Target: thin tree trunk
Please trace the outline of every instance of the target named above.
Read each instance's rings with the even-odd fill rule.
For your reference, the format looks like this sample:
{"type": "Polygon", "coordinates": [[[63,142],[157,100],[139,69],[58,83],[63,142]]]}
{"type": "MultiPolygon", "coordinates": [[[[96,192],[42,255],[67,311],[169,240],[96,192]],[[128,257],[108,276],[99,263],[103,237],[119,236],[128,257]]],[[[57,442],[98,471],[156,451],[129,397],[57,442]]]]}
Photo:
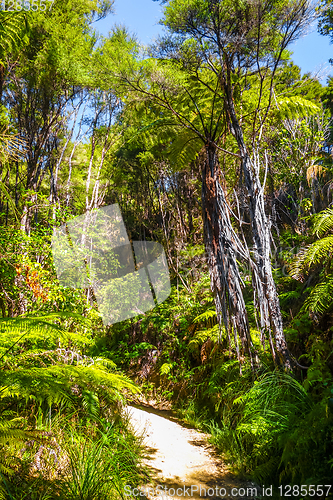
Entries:
{"type": "Polygon", "coordinates": [[[238,332],[242,346],[242,351],[248,354],[253,365],[252,343],[249,330],[248,318],[242,291],[243,285],[238,268],[232,228],[224,192],[219,184],[218,175],[218,162],[215,144],[207,144],[206,149],[206,158],[202,178],[202,200],[205,244],[211,281],[211,288],[214,295],[217,313],[220,325],[223,321],[227,333],[232,328],[238,332]]]}
{"type": "Polygon", "coordinates": [[[86,103],[83,109],[81,117],[79,124],[79,127],[74,143],[68,162],[69,167],[68,176],[66,187],[66,204],[67,208],[69,206],[70,198],[70,190],[72,171],[72,161],[74,154],[75,151],[77,147],[83,139],[85,135],[84,133],[82,137],[81,138],[81,134],[83,119],[85,115],[85,111],[86,109],[87,103],[86,103]]]}
{"type": "MultiPolygon", "coordinates": [[[[237,142],[242,162],[242,166],[248,195],[248,201],[254,246],[254,254],[256,265],[253,269],[258,274],[254,279],[258,302],[260,309],[261,326],[267,331],[269,336],[272,329],[275,339],[275,343],[280,363],[284,365],[287,369],[291,369],[292,365],[290,355],[285,338],[283,330],[283,324],[277,291],[273,278],[270,257],[270,222],[265,213],[264,188],[261,184],[259,176],[259,166],[260,164],[259,155],[255,154],[252,162],[244,140],[242,129],[237,118],[232,97],[229,95],[227,106],[227,110],[230,120],[233,134],[237,142]]],[[[273,344],[271,345],[273,356],[274,356],[273,344]]]]}
{"type": "MultiPolygon", "coordinates": [[[[161,199],[160,192],[160,188],[157,189],[157,190],[159,206],[162,220],[162,225],[166,244],[167,256],[168,262],[170,266],[174,271],[177,277],[177,280],[180,279],[185,289],[189,292],[191,292],[190,288],[188,286],[185,282],[182,277],[179,273],[177,268],[174,266],[169,242],[169,238],[167,228],[166,226],[165,215],[162,204],[161,199]]],[[[145,236],[144,239],[145,241],[145,236]]]]}
{"type": "Polygon", "coordinates": [[[29,209],[27,205],[25,204],[23,208],[21,217],[20,226],[21,231],[26,232],[27,221],[28,217],[28,213],[29,209]]]}
{"type": "Polygon", "coordinates": [[[18,191],[19,173],[19,164],[17,159],[16,162],[16,169],[15,186],[15,207],[18,208],[18,191]]]}
{"type": "Polygon", "coordinates": [[[99,197],[100,179],[101,172],[104,165],[105,158],[113,143],[112,139],[108,145],[108,140],[111,132],[112,112],[110,112],[109,122],[106,135],[104,139],[104,142],[101,154],[101,158],[98,169],[95,183],[92,194],[89,208],[98,208],[102,202],[103,196],[101,200],[99,197]]]}

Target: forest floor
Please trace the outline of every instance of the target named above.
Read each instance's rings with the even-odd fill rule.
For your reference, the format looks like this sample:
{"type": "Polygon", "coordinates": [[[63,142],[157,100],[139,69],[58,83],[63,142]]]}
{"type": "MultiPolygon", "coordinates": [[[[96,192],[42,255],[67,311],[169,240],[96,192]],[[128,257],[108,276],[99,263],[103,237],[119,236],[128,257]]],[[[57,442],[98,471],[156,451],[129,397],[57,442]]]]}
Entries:
{"type": "Polygon", "coordinates": [[[204,498],[215,500],[226,498],[253,498],[257,495],[251,490],[256,487],[253,483],[243,482],[234,477],[213,448],[208,442],[208,435],[187,426],[173,415],[170,410],[159,410],[148,405],[128,406],[131,424],[137,435],[142,436],[142,442],[146,452],[144,462],[151,477],[150,483],[142,486],[140,498],[166,500],[180,500],[186,498],[191,498],[197,500],[204,498]],[[145,496],[141,496],[144,492],[145,496]]]}

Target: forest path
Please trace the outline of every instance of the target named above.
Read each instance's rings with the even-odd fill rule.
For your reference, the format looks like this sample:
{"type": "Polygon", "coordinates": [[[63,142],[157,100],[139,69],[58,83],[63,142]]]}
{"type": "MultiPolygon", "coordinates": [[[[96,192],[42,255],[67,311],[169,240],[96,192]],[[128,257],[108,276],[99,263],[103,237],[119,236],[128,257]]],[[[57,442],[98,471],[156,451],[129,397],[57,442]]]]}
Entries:
{"type": "Polygon", "coordinates": [[[231,475],[222,460],[214,453],[214,449],[207,441],[208,435],[186,427],[173,417],[171,411],[157,410],[151,407],[141,408],[130,406],[128,410],[132,426],[137,434],[143,437],[143,444],[146,448],[147,453],[144,461],[150,472],[152,479],[151,483],[143,486],[140,490],[146,494],[137,498],[168,500],[181,500],[185,498],[191,498],[195,500],[206,498],[217,500],[224,498],[252,498],[247,493],[247,488],[254,488],[252,483],[242,483],[231,475]],[[233,488],[244,488],[246,492],[240,491],[232,491],[233,488]]]}

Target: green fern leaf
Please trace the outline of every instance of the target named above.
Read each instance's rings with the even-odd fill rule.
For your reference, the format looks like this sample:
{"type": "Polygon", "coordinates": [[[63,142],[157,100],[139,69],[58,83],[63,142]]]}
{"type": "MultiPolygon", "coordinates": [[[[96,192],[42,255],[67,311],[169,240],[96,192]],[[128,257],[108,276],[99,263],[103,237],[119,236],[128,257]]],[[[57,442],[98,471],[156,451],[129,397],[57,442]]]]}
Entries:
{"type": "Polygon", "coordinates": [[[288,98],[280,99],[277,103],[277,111],[275,111],[278,118],[282,120],[285,119],[294,119],[309,116],[320,113],[320,107],[309,100],[299,96],[294,96],[288,98]]]}
{"type": "Polygon", "coordinates": [[[216,309],[210,309],[201,314],[195,318],[194,317],[193,323],[203,323],[207,322],[212,318],[217,318],[216,309]]]}

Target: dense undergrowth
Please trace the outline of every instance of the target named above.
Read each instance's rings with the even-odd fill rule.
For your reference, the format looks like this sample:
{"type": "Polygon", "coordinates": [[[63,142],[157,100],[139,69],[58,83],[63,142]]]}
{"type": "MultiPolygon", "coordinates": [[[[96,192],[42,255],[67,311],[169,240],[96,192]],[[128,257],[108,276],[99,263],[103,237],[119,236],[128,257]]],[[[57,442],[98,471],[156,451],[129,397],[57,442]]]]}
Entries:
{"type": "MultiPolygon", "coordinates": [[[[84,292],[62,288],[52,276],[52,264],[40,266],[32,261],[37,239],[48,263],[47,236],[37,234],[18,242],[26,251],[19,256],[15,251],[16,240],[10,237],[9,227],[8,236],[3,235],[12,267],[3,268],[3,278],[16,282],[13,295],[18,305],[21,297],[31,296],[26,314],[0,320],[0,480],[2,497],[17,500],[38,500],[56,498],[97,500],[122,498],[125,484],[137,485],[146,480],[140,464],[140,444],[133,435],[123,412],[124,395],[134,399],[139,385],[149,398],[162,401],[169,400],[175,410],[187,422],[210,433],[212,442],[234,471],[261,484],[330,484],[333,468],[333,347],[330,308],[323,315],[313,311],[309,298],[322,279],[317,267],[312,273],[312,282],[296,280],[285,271],[293,268],[294,253],[281,254],[276,264],[275,277],[279,290],[287,340],[298,366],[292,375],[275,366],[268,344],[268,338],[263,339],[257,326],[249,276],[245,268],[242,273],[247,289],[245,294],[256,360],[254,371],[237,344],[217,322],[209,277],[200,245],[189,249],[179,275],[174,277],[171,296],[147,314],[104,328],[96,306],[87,303],[84,292]]],[[[300,237],[292,236],[295,247],[300,246],[300,237]]]]}
{"type": "MultiPolygon", "coordinates": [[[[140,447],[122,410],[126,400],[141,387],[149,397],[169,401],[186,421],[211,433],[211,439],[235,471],[262,484],[330,484],[333,476],[333,211],[333,78],[329,76],[326,86],[292,62],[290,46],[317,19],[319,32],[333,40],[333,0],[321,0],[315,10],[311,1],[162,0],[165,35],[147,50],[122,27],[112,26],[107,37],[99,36],[94,23],[112,13],[114,0],[55,0],[46,10],[35,1],[17,1],[16,12],[0,11],[0,497],[12,500],[102,500],[123,498],[123,485],[143,482],[140,447]],[[171,297],[144,315],[126,289],[126,317],[139,313],[134,318],[106,327],[97,306],[102,276],[93,272],[94,251],[109,281],[127,274],[125,262],[131,260],[129,242],[158,241],[164,248],[172,283],[171,297]],[[81,241],[80,252],[67,270],[74,289],[59,285],[51,251],[52,230],[86,213],[85,223],[71,234],[67,225],[70,246],[81,241]],[[84,234],[92,211],[112,205],[118,207],[125,227],[119,219],[97,227],[98,238],[84,234]],[[85,272],[84,279],[75,280],[76,265],[85,272]],[[115,242],[128,244],[123,256],[115,242]]],[[[67,243],[60,256],[68,263],[67,243]]],[[[145,258],[134,268],[141,271],[145,258]]]]}
{"type": "Polygon", "coordinates": [[[253,322],[251,332],[256,351],[257,361],[254,372],[245,356],[237,359],[235,342],[231,340],[231,350],[228,345],[226,332],[217,325],[209,284],[208,274],[202,273],[200,279],[193,280],[190,294],[185,288],[175,286],[169,299],[137,322],[130,321],[111,327],[106,344],[113,360],[122,366],[145,390],[148,398],[171,401],[173,407],[185,421],[210,433],[212,442],[236,472],[261,484],[330,484],[333,472],[333,418],[332,333],[328,316],[316,321],[304,305],[309,294],[294,280],[281,271],[281,264],[276,273],[284,315],[289,317],[285,330],[291,350],[299,364],[294,374],[289,374],[275,366],[269,349],[264,349],[256,326],[252,301],[248,299],[247,306],[253,322]]]}
{"type": "Polygon", "coordinates": [[[125,393],[137,392],[138,388],[126,377],[119,372],[113,362],[107,359],[91,355],[93,340],[81,330],[81,335],[72,331],[80,328],[80,321],[60,312],[56,314],[13,319],[1,319],[0,324],[1,349],[0,353],[0,497],[13,500],[44,500],[49,499],[90,500],[123,499],[125,484],[137,485],[143,478],[140,465],[141,449],[139,440],[133,434],[124,411],[125,393]]]}

